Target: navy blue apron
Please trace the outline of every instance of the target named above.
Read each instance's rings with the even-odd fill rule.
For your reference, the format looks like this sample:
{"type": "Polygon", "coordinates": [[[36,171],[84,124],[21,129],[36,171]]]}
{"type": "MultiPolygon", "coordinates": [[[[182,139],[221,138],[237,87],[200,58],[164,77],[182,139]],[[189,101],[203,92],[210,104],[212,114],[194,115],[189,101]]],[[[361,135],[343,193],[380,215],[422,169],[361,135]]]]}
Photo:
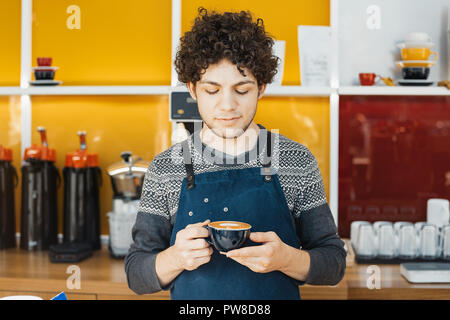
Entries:
{"type": "MultiPolygon", "coordinates": [[[[291,215],[277,175],[272,173],[270,168],[271,162],[272,135],[267,131],[266,153],[264,155],[263,167],[228,170],[209,172],[194,175],[193,166],[190,157],[187,140],[183,142],[183,153],[187,174],[182,183],[178,209],[169,245],[174,245],[176,233],[187,225],[202,222],[209,218],[211,221],[228,220],[245,222],[252,225],[251,232],[261,232],[274,231],[283,242],[295,248],[299,248],[299,242],[291,215]]],[[[191,271],[185,270],[175,279],[171,292],[171,299],[191,299],[214,300],[234,299],[247,300],[259,299],[282,300],[300,299],[299,288],[295,280],[279,271],[275,271],[267,273],[257,273],[220,253],[213,247],[213,253],[209,262],[191,271]]],[[[248,240],[244,246],[261,244],[248,240]]]]}

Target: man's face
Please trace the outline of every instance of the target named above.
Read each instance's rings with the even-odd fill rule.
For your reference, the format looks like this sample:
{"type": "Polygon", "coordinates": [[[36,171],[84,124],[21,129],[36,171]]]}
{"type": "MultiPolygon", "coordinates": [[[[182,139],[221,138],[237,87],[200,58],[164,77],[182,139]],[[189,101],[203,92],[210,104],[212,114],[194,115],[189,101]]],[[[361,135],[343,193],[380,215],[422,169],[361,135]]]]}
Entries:
{"type": "Polygon", "coordinates": [[[241,135],[251,125],[256,112],[257,105],[257,101],[262,95],[265,89],[266,85],[261,86],[259,92],[256,78],[251,73],[248,69],[242,68],[246,76],[243,76],[238,70],[236,66],[225,58],[218,63],[209,66],[194,87],[193,83],[188,83],[188,88],[193,98],[197,100],[199,112],[204,124],[218,136],[225,139],[235,138],[241,135]]]}

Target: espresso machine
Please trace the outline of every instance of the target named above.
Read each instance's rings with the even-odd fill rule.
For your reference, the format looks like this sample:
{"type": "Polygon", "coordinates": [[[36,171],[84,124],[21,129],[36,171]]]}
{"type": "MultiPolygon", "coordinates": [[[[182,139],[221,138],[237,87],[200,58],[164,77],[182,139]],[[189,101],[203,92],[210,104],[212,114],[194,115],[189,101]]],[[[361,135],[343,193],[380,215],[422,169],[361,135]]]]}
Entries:
{"type": "Polygon", "coordinates": [[[0,249],[5,249],[17,246],[16,245],[15,228],[16,228],[15,217],[15,199],[14,190],[18,184],[18,176],[15,168],[12,164],[13,157],[12,156],[12,149],[3,148],[0,144],[0,249]]]}
{"type": "Polygon", "coordinates": [[[185,86],[179,86],[177,87],[173,87],[169,96],[169,107],[170,105],[169,119],[172,123],[172,145],[180,142],[184,140],[195,131],[202,129],[202,120],[198,110],[197,102],[191,97],[189,92],[185,86]]]}
{"type": "Polygon", "coordinates": [[[48,147],[46,135],[46,129],[38,126],[37,130],[40,134],[41,138],[41,146],[34,145],[25,149],[24,156],[25,163],[22,168],[21,228],[20,248],[27,250],[48,250],[50,245],[57,243],[57,191],[61,182],[61,178],[57,169],[54,164],[56,160],[56,150],[48,147]]]}
{"type": "Polygon", "coordinates": [[[145,175],[150,162],[142,160],[139,156],[132,156],[132,152],[126,151],[121,153],[122,161],[111,165],[107,169],[108,174],[111,178],[111,182],[114,195],[113,200],[112,211],[107,214],[109,221],[110,232],[109,247],[111,256],[115,258],[124,258],[128,252],[129,248],[133,241],[131,232],[135,222],[136,218],[145,175]]]}

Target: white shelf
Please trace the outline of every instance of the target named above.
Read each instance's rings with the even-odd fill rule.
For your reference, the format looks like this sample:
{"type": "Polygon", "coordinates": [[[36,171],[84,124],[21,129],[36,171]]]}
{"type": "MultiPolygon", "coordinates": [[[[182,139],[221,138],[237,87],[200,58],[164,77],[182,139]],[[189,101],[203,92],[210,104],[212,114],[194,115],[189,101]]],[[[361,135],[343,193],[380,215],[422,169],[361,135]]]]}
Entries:
{"type": "Polygon", "coordinates": [[[23,94],[23,89],[22,89],[19,87],[11,87],[5,86],[1,87],[0,85],[0,95],[19,95],[23,94]]]}
{"type": "Polygon", "coordinates": [[[331,95],[332,91],[331,87],[317,87],[295,86],[284,86],[268,85],[264,94],[264,96],[282,96],[291,97],[306,96],[323,97],[327,97],[331,95]]]}
{"type": "MultiPolygon", "coordinates": [[[[165,95],[170,93],[172,89],[186,91],[188,89],[178,87],[164,86],[32,86],[28,88],[12,87],[0,87],[0,95],[165,95]]],[[[268,86],[265,92],[264,96],[329,96],[332,92],[330,87],[312,87],[290,86],[268,86]]]]}
{"type": "Polygon", "coordinates": [[[399,95],[412,96],[446,96],[450,95],[450,90],[445,87],[440,87],[432,86],[428,87],[406,86],[351,86],[347,87],[341,87],[337,90],[339,95],[391,95],[395,96],[399,95]]]}
{"type": "MultiPolygon", "coordinates": [[[[166,95],[170,93],[172,89],[188,91],[187,90],[169,86],[32,86],[27,88],[0,86],[0,95],[166,95]]],[[[404,87],[374,86],[370,87],[358,86],[349,86],[337,88],[338,95],[399,95],[422,96],[446,96],[450,95],[450,90],[444,87],[404,87]]],[[[263,96],[297,97],[306,96],[315,97],[328,97],[336,91],[329,87],[313,87],[291,86],[268,86],[263,96]]]]}
{"type": "Polygon", "coordinates": [[[34,95],[167,95],[170,91],[170,86],[65,86],[43,87],[35,87],[24,88],[25,94],[34,95]]]}

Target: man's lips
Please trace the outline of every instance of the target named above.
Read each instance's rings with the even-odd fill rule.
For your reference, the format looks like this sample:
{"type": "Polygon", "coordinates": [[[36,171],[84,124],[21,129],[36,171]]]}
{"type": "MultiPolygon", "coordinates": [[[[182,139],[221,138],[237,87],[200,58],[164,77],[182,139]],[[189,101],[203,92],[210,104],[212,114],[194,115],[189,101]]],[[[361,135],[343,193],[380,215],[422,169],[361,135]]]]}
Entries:
{"type": "Polygon", "coordinates": [[[238,116],[236,117],[223,117],[215,118],[220,121],[230,122],[238,119],[242,117],[238,116]]]}

